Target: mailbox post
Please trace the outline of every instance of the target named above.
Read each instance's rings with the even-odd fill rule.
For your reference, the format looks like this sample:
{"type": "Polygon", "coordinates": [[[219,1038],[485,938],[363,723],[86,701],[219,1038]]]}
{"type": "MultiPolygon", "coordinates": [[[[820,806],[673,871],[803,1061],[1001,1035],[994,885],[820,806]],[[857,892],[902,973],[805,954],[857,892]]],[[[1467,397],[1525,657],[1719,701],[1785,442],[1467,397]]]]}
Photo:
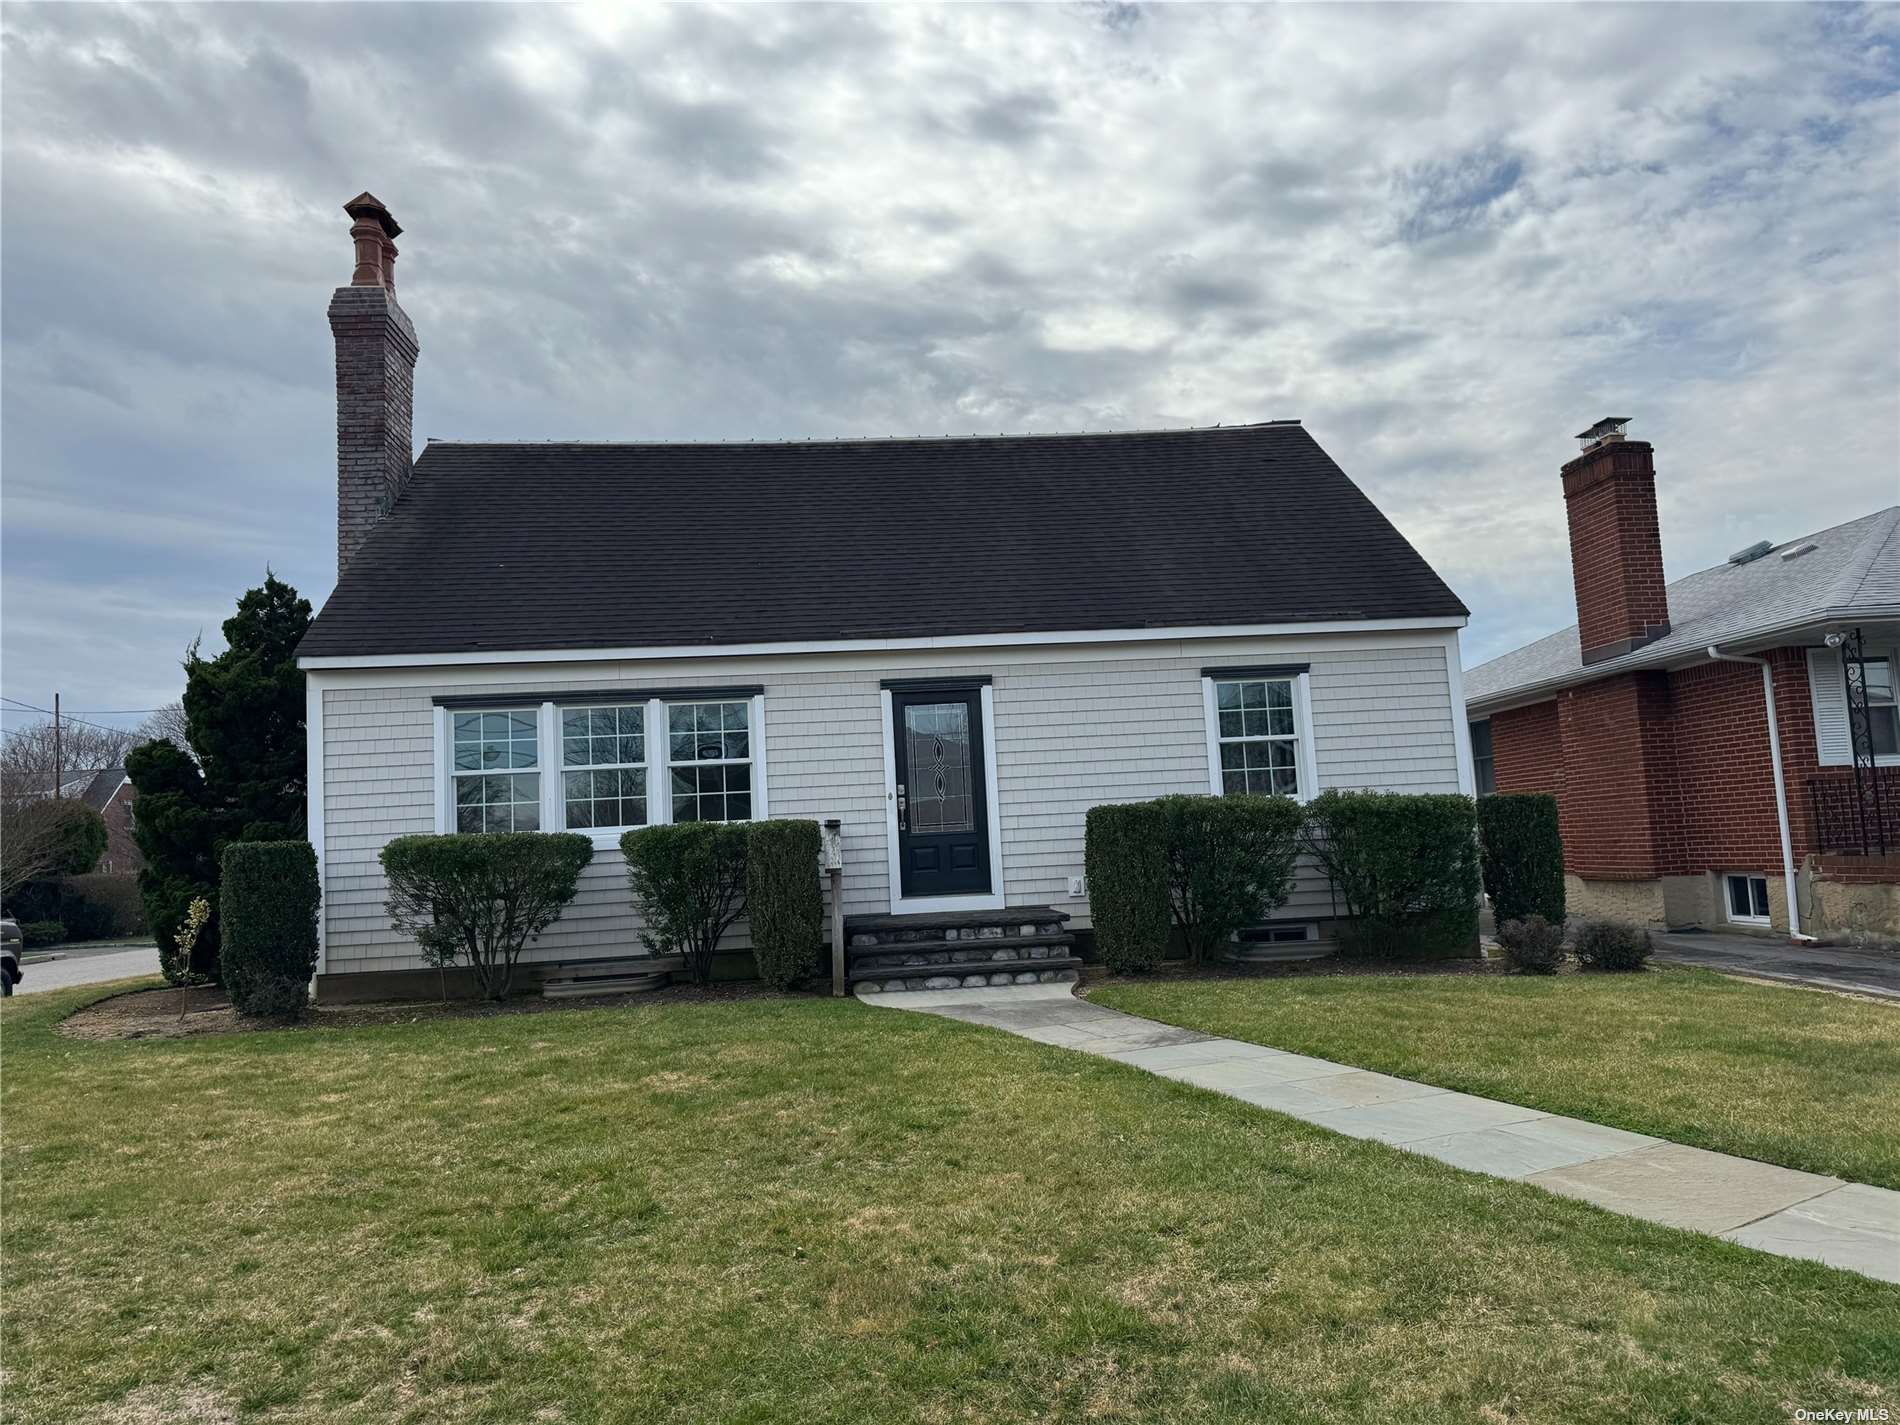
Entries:
{"type": "Polygon", "coordinates": [[[832,818],[821,821],[821,866],[827,876],[831,905],[831,946],[832,992],[835,997],[843,997],[847,992],[845,977],[846,956],[843,906],[842,901],[843,851],[841,819],[832,818]]]}

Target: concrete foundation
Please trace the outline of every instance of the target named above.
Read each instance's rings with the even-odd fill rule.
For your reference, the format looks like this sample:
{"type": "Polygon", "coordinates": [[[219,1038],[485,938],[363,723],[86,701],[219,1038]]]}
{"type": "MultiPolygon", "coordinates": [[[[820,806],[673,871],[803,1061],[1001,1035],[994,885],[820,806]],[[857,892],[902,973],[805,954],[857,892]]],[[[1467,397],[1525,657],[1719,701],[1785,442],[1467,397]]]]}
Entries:
{"type": "Polygon", "coordinates": [[[1574,917],[1620,921],[1643,925],[1661,925],[1665,923],[1664,891],[1662,880],[1592,880],[1568,873],[1565,878],[1567,912],[1574,917]]]}

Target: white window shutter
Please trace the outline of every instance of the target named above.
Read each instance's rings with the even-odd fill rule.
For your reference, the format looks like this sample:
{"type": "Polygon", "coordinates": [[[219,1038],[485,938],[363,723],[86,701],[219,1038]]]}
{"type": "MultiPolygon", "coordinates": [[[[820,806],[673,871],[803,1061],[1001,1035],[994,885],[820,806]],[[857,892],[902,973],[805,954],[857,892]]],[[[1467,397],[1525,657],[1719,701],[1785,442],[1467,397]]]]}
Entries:
{"type": "Polygon", "coordinates": [[[1851,745],[1843,667],[1839,653],[1832,648],[1810,648],[1807,652],[1809,681],[1816,731],[1818,762],[1823,765],[1846,765],[1852,762],[1851,745]]]}

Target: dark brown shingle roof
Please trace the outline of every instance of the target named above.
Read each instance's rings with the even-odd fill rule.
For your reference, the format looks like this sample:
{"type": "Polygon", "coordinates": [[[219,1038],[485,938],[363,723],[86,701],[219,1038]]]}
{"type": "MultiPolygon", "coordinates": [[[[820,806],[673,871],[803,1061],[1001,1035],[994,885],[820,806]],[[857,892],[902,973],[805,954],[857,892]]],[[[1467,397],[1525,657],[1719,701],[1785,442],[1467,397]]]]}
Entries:
{"type": "Polygon", "coordinates": [[[1084,435],[728,444],[429,444],[401,500],[358,552],[298,651],[305,657],[670,646],[1423,617],[1463,618],[1464,605],[1300,425],[1278,422],[1212,429],[1084,435]]]}

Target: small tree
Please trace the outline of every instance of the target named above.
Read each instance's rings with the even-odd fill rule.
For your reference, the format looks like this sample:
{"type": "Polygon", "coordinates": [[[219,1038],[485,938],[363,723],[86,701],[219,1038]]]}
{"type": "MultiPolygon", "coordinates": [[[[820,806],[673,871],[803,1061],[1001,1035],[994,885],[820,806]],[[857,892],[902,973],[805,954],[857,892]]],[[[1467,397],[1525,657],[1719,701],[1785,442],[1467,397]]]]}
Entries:
{"type": "Polygon", "coordinates": [[[1261,922],[1289,896],[1305,812],[1292,798],[1251,795],[1177,795],[1160,798],[1156,804],[1165,822],[1170,910],[1192,962],[1200,964],[1225,945],[1237,930],[1261,922]]]}
{"type": "Polygon", "coordinates": [[[146,861],[138,879],[148,926],[161,949],[161,968],[168,979],[181,984],[194,972],[216,979],[219,931],[215,910],[219,870],[218,855],[230,824],[218,811],[199,767],[187,753],[168,741],[144,743],[129,754],[125,765],[139,795],[133,804],[134,838],[146,861]],[[194,901],[202,899],[214,909],[193,940],[193,961],[178,960],[179,933],[194,901]]]}
{"type": "Polygon", "coordinates": [[[719,941],[745,911],[748,826],[699,822],[651,827],[626,833],[621,840],[631,891],[644,923],[642,942],[655,953],[680,953],[695,984],[709,984],[719,941]]]}
{"type": "Polygon", "coordinates": [[[822,837],[816,821],[781,819],[752,823],[747,834],[745,905],[753,951],[761,981],[783,990],[810,977],[815,971],[824,937],[824,909],[818,869],[822,837]]]}
{"type": "Polygon", "coordinates": [[[56,877],[86,874],[96,864],[107,843],[107,831],[102,816],[80,801],[44,798],[0,803],[0,896],[9,902],[27,884],[56,877]]]}
{"type": "Polygon", "coordinates": [[[1567,903],[1557,799],[1546,794],[1491,794],[1477,800],[1484,888],[1490,897],[1498,924],[1537,916],[1560,928],[1564,923],[1567,903]]]}
{"type": "Polygon", "coordinates": [[[299,1018],[308,1006],[308,987],[318,959],[319,882],[315,854],[308,841],[233,843],[223,854],[221,886],[223,980],[235,1008],[247,1015],[276,1018],[299,1018]]]}
{"type": "Polygon", "coordinates": [[[191,901],[185,916],[174,937],[175,949],[174,963],[183,968],[173,977],[179,991],[179,1017],[182,1023],[186,1016],[188,988],[196,978],[189,969],[197,941],[212,914],[209,902],[202,897],[191,901]]]}
{"type": "Polygon", "coordinates": [[[524,832],[484,835],[411,835],[397,838],[384,847],[380,857],[388,885],[387,910],[396,928],[416,938],[425,955],[439,957],[448,942],[468,956],[484,996],[500,1001],[510,992],[517,962],[524,948],[555,922],[577,893],[580,875],[594,855],[591,840],[582,834],[524,832]]]}
{"type": "Polygon", "coordinates": [[[1166,959],[1170,923],[1168,819],[1154,802],[1098,805],[1087,810],[1085,826],[1085,871],[1096,947],[1106,965],[1118,973],[1146,973],[1166,959]]]}

